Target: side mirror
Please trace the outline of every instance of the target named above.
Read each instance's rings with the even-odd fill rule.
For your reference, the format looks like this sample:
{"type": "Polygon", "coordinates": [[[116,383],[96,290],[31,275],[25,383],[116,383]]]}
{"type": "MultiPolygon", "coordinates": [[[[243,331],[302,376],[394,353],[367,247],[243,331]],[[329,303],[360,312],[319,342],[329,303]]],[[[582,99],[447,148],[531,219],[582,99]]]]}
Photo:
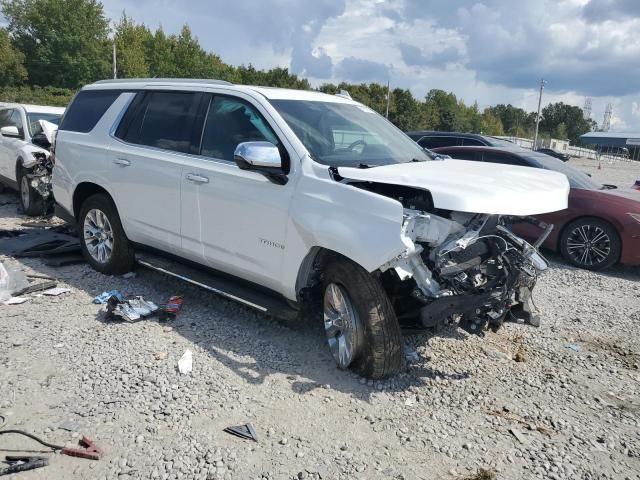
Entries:
{"type": "Polygon", "coordinates": [[[282,185],[287,182],[287,178],[282,169],[282,159],[278,147],[269,142],[263,141],[257,141],[255,142],[244,142],[239,144],[236,148],[234,154],[234,159],[239,168],[243,170],[255,171],[264,175],[274,183],[282,185]]]}
{"type": "Polygon", "coordinates": [[[22,138],[18,129],[16,126],[7,126],[0,128],[0,134],[5,137],[12,138],[22,138]]]}
{"type": "Polygon", "coordinates": [[[46,150],[50,150],[51,144],[47,138],[47,137],[43,132],[39,132],[32,137],[32,143],[37,146],[46,150]]]}

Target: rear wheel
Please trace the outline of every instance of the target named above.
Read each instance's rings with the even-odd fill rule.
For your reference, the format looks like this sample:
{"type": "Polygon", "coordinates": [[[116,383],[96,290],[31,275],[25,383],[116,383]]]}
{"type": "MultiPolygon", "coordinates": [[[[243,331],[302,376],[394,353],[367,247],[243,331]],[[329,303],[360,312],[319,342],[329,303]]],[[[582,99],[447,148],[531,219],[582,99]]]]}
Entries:
{"type": "Polygon", "coordinates": [[[602,220],[595,218],[582,218],[572,222],[565,227],[560,238],[560,251],[563,257],[570,263],[575,266],[590,270],[600,270],[610,267],[618,261],[621,251],[621,243],[617,232],[613,226],[602,220]]]}
{"type": "Polygon", "coordinates": [[[107,274],[120,274],[128,272],[133,268],[135,259],[133,247],[125,235],[116,207],[110,197],[104,194],[97,194],[88,198],[82,205],[78,221],[78,230],[80,234],[80,241],[83,254],[92,267],[99,272],[107,274]]]}
{"type": "Polygon", "coordinates": [[[339,260],[328,265],[323,278],[323,314],[325,331],[331,352],[339,368],[344,369],[349,368],[361,375],[370,378],[383,378],[397,373],[404,367],[403,342],[398,321],[386,293],[378,280],[359,266],[347,260],[339,260]]]}
{"type": "Polygon", "coordinates": [[[31,216],[45,215],[45,203],[42,197],[31,185],[27,170],[23,168],[19,170],[18,182],[20,206],[26,215],[31,216]]]}

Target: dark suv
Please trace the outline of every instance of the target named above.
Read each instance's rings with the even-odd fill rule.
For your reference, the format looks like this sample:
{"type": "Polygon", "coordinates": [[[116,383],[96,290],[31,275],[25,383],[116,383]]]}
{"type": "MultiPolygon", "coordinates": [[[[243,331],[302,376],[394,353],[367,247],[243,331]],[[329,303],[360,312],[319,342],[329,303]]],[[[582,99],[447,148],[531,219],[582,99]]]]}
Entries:
{"type": "Polygon", "coordinates": [[[430,149],[443,147],[466,146],[480,146],[509,147],[516,147],[514,143],[499,138],[470,133],[429,131],[411,131],[406,134],[424,148],[430,149]]]}

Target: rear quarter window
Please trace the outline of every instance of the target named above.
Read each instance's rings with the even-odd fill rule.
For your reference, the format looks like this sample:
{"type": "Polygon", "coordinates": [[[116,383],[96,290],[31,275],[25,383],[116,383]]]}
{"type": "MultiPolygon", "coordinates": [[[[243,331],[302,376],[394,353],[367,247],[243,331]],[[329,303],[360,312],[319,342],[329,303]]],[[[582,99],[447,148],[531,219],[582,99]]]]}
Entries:
{"type": "Polygon", "coordinates": [[[60,126],[60,130],[88,133],[92,130],[108,109],[123,91],[93,90],[83,90],[78,93],[66,111],[60,126]]]}

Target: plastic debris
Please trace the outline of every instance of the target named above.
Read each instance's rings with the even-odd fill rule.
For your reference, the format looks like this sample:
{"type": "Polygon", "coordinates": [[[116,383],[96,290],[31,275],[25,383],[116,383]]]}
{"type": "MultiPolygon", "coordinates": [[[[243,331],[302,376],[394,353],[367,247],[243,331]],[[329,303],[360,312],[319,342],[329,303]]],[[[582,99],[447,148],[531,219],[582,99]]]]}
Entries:
{"type": "Polygon", "coordinates": [[[137,274],[134,272],[130,272],[126,273],[122,276],[124,279],[128,279],[135,278],[137,274]]]}
{"type": "Polygon", "coordinates": [[[576,344],[567,344],[566,347],[567,348],[573,351],[578,353],[581,352],[582,349],[580,345],[576,344]]]}
{"type": "Polygon", "coordinates": [[[131,322],[137,321],[155,314],[159,308],[155,303],[146,300],[142,297],[138,296],[122,301],[115,295],[112,295],[107,302],[107,313],[112,318],[119,318],[126,321],[131,322]]]}
{"type": "Polygon", "coordinates": [[[181,374],[189,374],[192,370],[192,351],[189,349],[187,349],[179,360],[178,363],[178,369],[181,374]]]}
{"type": "Polygon", "coordinates": [[[42,293],[43,295],[52,296],[57,296],[62,295],[62,294],[71,292],[71,289],[62,287],[55,287],[57,288],[53,288],[43,291],[42,293]]]}
{"type": "Polygon", "coordinates": [[[230,434],[237,436],[240,438],[251,440],[258,442],[256,431],[251,423],[247,423],[246,425],[226,427],[223,431],[230,434]]]}
{"type": "Polygon", "coordinates": [[[418,352],[413,349],[410,347],[405,345],[404,353],[406,361],[409,363],[418,363],[420,358],[418,352]]]}
{"type": "Polygon", "coordinates": [[[172,296],[165,305],[160,308],[159,317],[159,321],[166,321],[173,320],[182,308],[184,300],[183,296],[172,296]]]}
{"type": "Polygon", "coordinates": [[[16,305],[24,303],[28,301],[28,298],[24,297],[12,297],[2,303],[5,305],[16,305]]]}
{"type": "Polygon", "coordinates": [[[106,304],[108,300],[112,297],[116,297],[120,302],[124,302],[124,297],[120,291],[116,290],[111,291],[107,292],[106,291],[101,294],[96,296],[93,301],[94,304],[106,304]]]}
{"type": "Polygon", "coordinates": [[[22,271],[13,269],[5,266],[1,261],[0,264],[0,302],[6,301],[13,297],[15,293],[20,291],[29,285],[28,281],[25,274],[22,271]]]}

